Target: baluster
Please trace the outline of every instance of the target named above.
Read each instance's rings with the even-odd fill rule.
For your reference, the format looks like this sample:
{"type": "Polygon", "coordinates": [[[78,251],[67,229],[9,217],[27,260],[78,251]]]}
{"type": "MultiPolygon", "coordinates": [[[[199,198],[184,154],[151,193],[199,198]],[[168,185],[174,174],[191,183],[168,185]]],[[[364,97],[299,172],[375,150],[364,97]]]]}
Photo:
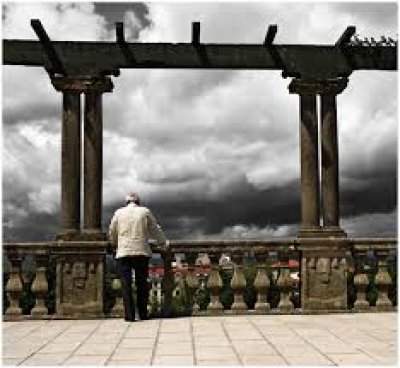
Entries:
{"type": "Polygon", "coordinates": [[[243,297],[243,293],[246,286],[246,280],[244,275],[242,261],[243,263],[243,252],[242,251],[238,252],[233,252],[232,257],[234,264],[234,271],[233,276],[231,282],[231,286],[234,292],[234,301],[230,309],[236,314],[242,313],[247,310],[247,306],[244,301],[243,297]]]}
{"type": "Polygon", "coordinates": [[[162,253],[162,257],[164,262],[164,276],[162,282],[162,287],[164,295],[163,302],[162,310],[162,314],[165,318],[171,316],[172,312],[172,303],[174,287],[174,276],[172,266],[172,261],[175,255],[169,250],[162,253]]]}
{"type": "Polygon", "coordinates": [[[211,271],[208,279],[207,286],[210,291],[210,302],[207,309],[211,314],[218,314],[222,312],[223,308],[219,295],[221,289],[223,285],[222,279],[219,272],[219,263],[220,254],[214,252],[208,255],[211,261],[211,271]]]}
{"type": "Polygon", "coordinates": [[[7,294],[10,304],[5,313],[8,316],[17,317],[22,315],[22,310],[19,305],[19,300],[21,296],[22,290],[22,281],[20,275],[22,259],[16,248],[8,251],[7,255],[11,264],[10,276],[6,286],[6,290],[7,294]]]}
{"type": "Polygon", "coordinates": [[[375,283],[378,289],[378,296],[376,302],[376,306],[379,311],[386,311],[392,309],[392,303],[388,296],[388,291],[392,281],[388,271],[387,256],[387,251],[376,251],[376,255],[378,260],[378,271],[375,277],[375,283]]]}
{"type": "MultiPolygon", "coordinates": [[[[200,311],[204,310],[204,305],[201,305],[200,302],[201,298],[205,296],[207,292],[206,282],[208,275],[208,273],[206,272],[204,267],[202,265],[201,269],[200,274],[198,278],[199,284],[199,286],[197,290],[197,297],[196,299],[199,306],[199,311],[200,311]],[[203,310],[202,308],[203,306],[203,310]]],[[[206,306],[205,306],[206,309],[208,307],[206,306]]]]}
{"type": "Polygon", "coordinates": [[[157,286],[156,284],[157,289],[156,298],[157,296],[158,309],[157,309],[159,312],[162,304],[162,280],[160,279],[157,280],[157,286]]]}
{"type": "Polygon", "coordinates": [[[189,290],[189,303],[191,314],[195,314],[199,312],[200,308],[197,302],[197,293],[199,285],[196,272],[195,263],[197,257],[197,253],[190,253],[187,255],[188,267],[188,272],[186,278],[186,282],[188,286],[189,290]]]}
{"type": "Polygon", "coordinates": [[[257,270],[258,268],[256,277],[254,281],[254,287],[257,292],[257,301],[255,305],[255,310],[257,313],[266,314],[270,309],[270,305],[267,301],[267,295],[268,289],[270,285],[270,281],[267,274],[265,262],[268,254],[260,254],[256,256],[258,261],[257,270]]]}
{"type": "Polygon", "coordinates": [[[280,300],[278,305],[278,309],[283,312],[289,312],[293,310],[294,306],[290,298],[290,294],[292,287],[292,280],[290,276],[290,270],[288,266],[289,254],[288,250],[283,250],[279,252],[279,260],[284,266],[280,268],[280,273],[279,277],[277,281],[277,285],[280,289],[280,300]]]}
{"type": "Polygon", "coordinates": [[[157,294],[157,288],[158,280],[154,277],[153,276],[150,280],[150,284],[149,299],[150,309],[151,313],[157,313],[159,312],[157,294]]]}
{"type": "Polygon", "coordinates": [[[363,259],[364,259],[366,252],[364,251],[357,251],[355,254],[355,270],[356,274],[354,277],[354,283],[356,290],[356,299],[354,303],[354,310],[364,310],[369,309],[369,302],[367,301],[366,292],[369,282],[368,275],[364,271],[363,259]]]}
{"type": "Polygon", "coordinates": [[[112,289],[114,290],[116,297],[116,301],[111,311],[111,316],[121,318],[119,317],[124,317],[124,308],[122,294],[121,280],[116,276],[115,276],[112,283],[112,289]]]}
{"type": "Polygon", "coordinates": [[[35,252],[36,270],[35,278],[31,286],[33,294],[35,295],[36,301],[34,308],[31,311],[31,315],[34,317],[39,317],[48,315],[48,309],[45,304],[45,298],[47,294],[48,290],[48,283],[46,277],[46,267],[48,263],[48,254],[46,250],[43,250],[35,252]]]}

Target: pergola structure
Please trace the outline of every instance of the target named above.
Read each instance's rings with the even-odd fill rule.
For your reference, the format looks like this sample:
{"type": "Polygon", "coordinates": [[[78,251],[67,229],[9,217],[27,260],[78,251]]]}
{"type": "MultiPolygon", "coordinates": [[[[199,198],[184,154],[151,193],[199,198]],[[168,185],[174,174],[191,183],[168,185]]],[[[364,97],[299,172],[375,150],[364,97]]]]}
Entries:
{"type": "MultiPolygon", "coordinates": [[[[31,20],[31,24],[39,40],[3,40],[3,63],[7,65],[21,65],[45,68],[55,89],[63,94],[62,130],[61,229],[56,238],[63,241],[95,241],[105,239],[101,227],[102,187],[102,94],[113,90],[113,85],[110,76],[118,76],[121,69],[129,68],[142,69],[159,68],[212,69],[281,70],[284,78],[293,78],[289,85],[289,92],[299,94],[301,169],[301,227],[299,235],[301,239],[326,237],[341,239],[347,237],[339,225],[339,186],[336,96],[346,88],[349,77],[354,70],[397,70],[397,42],[383,38],[380,42],[362,42],[351,40],[356,31],[354,26],[348,27],[334,45],[293,45],[273,44],[278,26],[269,25],[263,44],[203,44],[200,40],[200,22],[192,22],[192,38],[190,43],[130,43],[125,40],[123,23],[116,23],[116,42],[91,42],[51,41],[39,20],[31,20]],[[80,218],[81,198],[81,93],[85,96],[84,104],[83,171],[83,225],[80,218]],[[320,96],[320,115],[317,110],[317,100],[320,96]],[[321,120],[319,125],[318,114],[321,120]]],[[[307,248],[313,254],[306,246],[303,250],[303,263],[307,270],[307,248]]],[[[328,263],[321,262],[322,267],[331,267],[328,263]]],[[[307,282],[302,274],[303,286],[307,282]]]]}

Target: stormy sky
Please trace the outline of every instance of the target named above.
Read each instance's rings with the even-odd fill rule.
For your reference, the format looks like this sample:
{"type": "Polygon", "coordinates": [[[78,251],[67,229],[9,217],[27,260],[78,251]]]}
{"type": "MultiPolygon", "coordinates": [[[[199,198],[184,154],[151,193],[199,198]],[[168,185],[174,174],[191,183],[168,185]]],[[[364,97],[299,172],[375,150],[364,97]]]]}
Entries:
{"type": "MultiPolygon", "coordinates": [[[[103,96],[104,124],[103,227],[106,231],[113,212],[122,205],[125,192],[138,191],[144,205],[150,207],[169,238],[261,238],[297,234],[300,218],[300,180],[298,96],[289,94],[287,87],[290,81],[282,78],[279,71],[185,70],[124,70],[118,78],[113,77],[114,92],[103,96]]],[[[361,37],[397,36],[397,3],[291,3],[167,3],[30,3],[6,3],[3,8],[3,39],[37,39],[30,25],[30,18],[39,18],[52,40],[115,41],[114,21],[124,21],[126,40],[134,42],[191,42],[191,21],[201,21],[201,41],[207,43],[262,43],[269,23],[279,25],[275,43],[304,44],[334,44],[348,25],[355,25],[361,37]]],[[[61,93],[55,92],[44,69],[18,66],[3,66],[3,120],[2,199],[4,240],[51,240],[59,229],[61,161],[61,93]]],[[[356,71],[351,75],[348,87],[338,98],[338,110],[341,226],[352,236],[394,236],[397,231],[397,72],[356,71]]]]}

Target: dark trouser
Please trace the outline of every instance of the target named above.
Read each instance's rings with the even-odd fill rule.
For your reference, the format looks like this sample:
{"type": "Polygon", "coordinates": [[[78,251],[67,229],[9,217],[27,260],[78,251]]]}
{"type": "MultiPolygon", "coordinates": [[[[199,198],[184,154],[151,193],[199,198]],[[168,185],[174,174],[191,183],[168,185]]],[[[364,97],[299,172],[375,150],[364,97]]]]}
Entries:
{"type": "Polygon", "coordinates": [[[132,295],[132,269],[135,269],[135,281],[137,293],[137,297],[136,300],[140,318],[142,319],[147,317],[147,306],[149,295],[147,280],[149,268],[149,257],[142,255],[138,256],[127,256],[116,259],[118,271],[121,279],[122,287],[122,295],[126,320],[135,320],[135,306],[132,295]]]}

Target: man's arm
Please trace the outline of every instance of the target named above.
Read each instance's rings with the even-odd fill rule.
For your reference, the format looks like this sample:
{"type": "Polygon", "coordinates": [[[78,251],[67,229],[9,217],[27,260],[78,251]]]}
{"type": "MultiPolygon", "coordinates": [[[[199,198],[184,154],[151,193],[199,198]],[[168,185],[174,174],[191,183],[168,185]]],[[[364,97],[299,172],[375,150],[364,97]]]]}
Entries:
{"type": "Polygon", "coordinates": [[[118,235],[117,226],[118,223],[116,213],[115,213],[111,221],[109,229],[109,240],[111,244],[112,248],[116,248],[117,246],[118,235]]]}
{"type": "Polygon", "coordinates": [[[167,242],[165,235],[163,231],[150,211],[149,211],[147,215],[147,225],[150,236],[154,238],[157,242],[158,245],[166,246],[167,242]]]}

